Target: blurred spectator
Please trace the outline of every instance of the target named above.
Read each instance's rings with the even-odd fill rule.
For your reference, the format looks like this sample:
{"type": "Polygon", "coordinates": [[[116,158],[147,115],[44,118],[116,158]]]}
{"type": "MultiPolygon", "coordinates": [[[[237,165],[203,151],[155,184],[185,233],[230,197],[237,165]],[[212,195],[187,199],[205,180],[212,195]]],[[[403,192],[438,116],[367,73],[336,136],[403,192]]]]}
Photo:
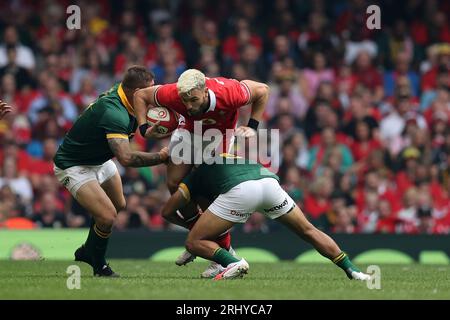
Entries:
{"type": "Polygon", "coordinates": [[[256,213],[252,214],[243,227],[243,231],[247,233],[254,232],[258,232],[267,233],[269,230],[265,216],[260,213],[256,212],[256,213]]]}
{"type": "Polygon", "coordinates": [[[407,77],[411,86],[412,94],[415,98],[419,96],[420,85],[420,81],[419,77],[417,73],[411,70],[409,66],[411,57],[405,52],[399,52],[396,56],[395,65],[394,63],[395,69],[384,74],[384,92],[386,96],[390,96],[394,95],[395,84],[397,77],[402,76],[407,77]]]}
{"type": "Polygon", "coordinates": [[[67,227],[66,219],[64,213],[60,211],[56,208],[56,201],[54,194],[48,192],[41,195],[40,204],[40,210],[33,215],[32,220],[41,228],[60,228],[67,227]]]}
{"type": "Polygon", "coordinates": [[[72,73],[69,83],[69,89],[71,94],[78,94],[81,90],[83,79],[88,78],[92,82],[95,89],[98,93],[104,92],[110,88],[113,82],[114,72],[105,72],[104,64],[108,61],[102,61],[101,55],[96,48],[98,47],[91,48],[91,46],[95,46],[95,38],[89,38],[85,41],[89,43],[92,41],[94,43],[87,48],[80,51],[78,64],[72,73]]]}
{"type": "Polygon", "coordinates": [[[144,196],[152,187],[150,183],[144,178],[140,174],[138,168],[134,168],[128,167],[130,168],[125,168],[125,173],[122,178],[124,195],[129,196],[127,195],[135,194],[140,196],[144,196]]]}
{"type": "Polygon", "coordinates": [[[139,195],[132,194],[127,197],[127,208],[124,210],[118,213],[118,216],[122,215],[119,221],[119,230],[121,226],[122,227],[128,229],[135,229],[144,228],[149,226],[149,219],[148,214],[144,207],[141,203],[139,195]]]}
{"type": "Polygon", "coordinates": [[[329,57],[331,57],[340,43],[336,34],[331,33],[329,23],[324,13],[320,9],[314,10],[308,15],[308,23],[303,32],[298,36],[298,46],[301,51],[305,51],[305,57],[311,55],[311,52],[326,52],[329,57]]]}
{"type": "Polygon", "coordinates": [[[78,112],[81,113],[89,106],[89,104],[96,100],[99,94],[99,93],[96,89],[92,80],[89,76],[87,76],[83,78],[82,77],[80,90],[73,96],[73,101],[76,105],[78,108],[78,112]]]}
{"type": "Polygon", "coordinates": [[[374,151],[382,148],[381,144],[378,140],[374,138],[369,124],[365,121],[358,121],[356,124],[355,135],[356,133],[355,139],[350,147],[353,156],[356,162],[362,161],[364,164],[370,154],[374,151]]]}
{"type": "Polygon", "coordinates": [[[32,87],[35,85],[34,80],[28,70],[21,66],[17,65],[17,48],[9,44],[6,49],[7,57],[7,62],[4,66],[0,68],[0,78],[6,74],[10,74],[14,76],[15,84],[19,90],[20,90],[26,86],[32,87]]]}
{"type": "Polygon", "coordinates": [[[426,128],[426,123],[423,117],[414,112],[413,106],[410,99],[410,95],[409,91],[398,91],[394,107],[388,115],[383,118],[380,124],[380,136],[383,142],[393,157],[398,153],[403,146],[401,142],[401,135],[404,130],[408,120],[410,120],[420,128],[426,128]]]}
{"type": "Polygon", "coordinates": [[[15,193],[10,185],[6,184],[0,187],[0,228],[2,225],[8,228],[15,228],[17,227],[21,228],[23,227],[32,228],[35,226],[31,224],[30,225],[30,221],[25,218],[26,213],[26,209],[21,201],[19,196],[15,193]]]}
{"type": "Polygon", "coordinates": [[[3,38],[3,43],[0,44],[0,67],[3,67],[8,64],[8,54],[7,49],[12,47],[16,49],[15,63],[20,67],[27,68],[25,69],[31,70],[35,68],[35,58],[32,50],[28,47],[20,43],[18,34],[17,29],[13,26],[8,26],[4,29],[3,38]]]}
{"type": "Polygon", "coordinates": [[[438,68],[436,76],[436,88],[429,88],[428,90],[424,91],[422,97],[421,96],[420,110],[423,111],[427,110],[432,103],[436,100],[439,90],[448,90],[450,87],[450,75],[446,66],[442,66],[438,68]]]}
{"type": "Polygon", "coordinates": [[[378,212],[379,214],[377,222],[375,231],[378,233],[394,233],[396,232],[396,228],[398,221],[394,214],[393,214],[390,202],[386,200],[381,200],[379,203],[378,208],[378,212]]]}
{"type": "Polygon", "coordinates": [[[300,83],[303,93],[305,94],[308,101],[312,101],[315,96],[320,83],[323,81],[327,81],[334,82],[334,73],[332,69],[328,66],[328,63],[324,54],[320,52],[316,52],[312,57],[312,60],[309,67],[304,69],[300,79],[300,83]]]}
{"type": "Polygon", "coordinates": [[[233,63],[240,62],[241,56],[242,48],[247,45],[251,45],[255,47],[255,49],[260,50],[262,49],[262,40],[256,33],[252,33],[249,22],[244,18],[237,18],[234,25],[235,32],[225,38],[223,44],[222,49],[222,53],[224,60],[225,64],[228,66],[233,63]]]}
{"type": "Polygon", "coordinates": [[[379,72],[373,64],[373,58],[368,51],[362,50],[356,56],[353,66],[353,73],[355,77],[355,81],[359,84],[361,84],[367,88],[371,88],[374,92],[374,101],[378,103],[382,100],[384,96],[383,81],[381,73],[379,72]]]}
{"type": "Polygon", "coordinates": [[[338,209],[337,208],[335,222],[333,227],[331,230],[336,233],[344,233],[351,234],[356,232],[356,229],[353,223],[352,224],[352,219],[348,209],[345,207],[343,207],[338,209]]]}
{"type": "Polygon", "coordinates": [[[294,73],[287,71],[275,79],[276,83],[271,89],[271,93],[265,111],[267,116],[271,118],[275,116],[278,109],[277,107],[280,98],[285,97],[289,98],[290,107],[290,111],[296,115],[299,119],[303,119],[306,113],[308,107],[307,102],[296,84],[296,78],[294,73]]]}
{"type": "Polygon", "coordinates": [[[184,64],[185,60],[185,53],[181,44],[174,38],[173,31],[173,25],[171,21],[164,19],[157,24],[156,29],[154,33],[157,38],[148,46],[146,54],[144,58],[145,64],[151,68],[154,65],[159,61],[161,61],[166,53],[170,51],[175,54],[175,62],[177,65],[184,64]]]}
{"type": "Polygon", "coordinates": [[[416,227],[418,223],[417,216],[417,209],[418,195],[417,190],[414,186],[405,191],[403,198],[403,207],[398,213],[397,217],[401,220],[402,226],[402,232],[411,232],[416,227]]]}
{"type": "Polygon", "coordinates": [[[331,179],[324,177],[318,177],[310,187],[310,193],[305,197],[304,204],[304,211],[307,215],[311,222],[317,226],[324,228],[328,225],[327,218],[326,214],[331,208],[330,196],[333,190],[333,183],[331,179]]]}
{"type": "Polygon", "coordinates": [[[330,160],[335,161],[337,156],[341,157],[336,164],[336,169],[343,173],[353,164],[353,157],[350,151],[346,145],[338,143],[336,140],[336,135],[335,131],[331,128],[327,127],[322,130],[321,137],[321,141],[320,145],[313,147],[310,151],[308,169],[313,173],[311,174],[316,175],[316,171],[321,167],[325,165],[330,160]]]}
{"type": "Polygon", "coordinates": [[[56,78],[50,76],[47,78],[45,83],[40,82],[43,87],[40,95],[31,101],[28,115],[34,125],[38,120],[38,113],[46,108],[56,115],[68,121],[74,122],[78,114],[76,106],[68,95],[62,91],[60,86],[56,78]]]}
{"type": "Polygon", "coordinates": [[[29,205],[33,199],[33,191],[30,182],[27,178],[23,176],[19,176],[16,159],[12,157],[5,157],[3,160],[2,171],[2,175],[0,178],[0,187],[7,185],[10,186],[14,193],[20,197],[20,199],[24,204],[29,205]]]}
{"type": "Polygon", "coordinates": [[[273,53],[271,53],[269,57],[269,61],[273,64],[275,62],[281,62],[288,58],[292,59],[294,61],[295,65],[299,65],[299,60],[298,55],[295,51],[290,40],[288,36],[283,34],[278,34],[273,40],[273,53]]]}
{"type": "Polygon", "coordinates": [[[437,57],[435,62],[432,66],[430,70],[423,74],[421,81],[421,85],[422,91],[432,90],[432,89],[436,88],[437,84],[437,77],[438,73],[445,72],[446,69],[448,74],[450,74],[450,44],[446,43],[438,45],[436,49],[437,53],[437,57]]]}

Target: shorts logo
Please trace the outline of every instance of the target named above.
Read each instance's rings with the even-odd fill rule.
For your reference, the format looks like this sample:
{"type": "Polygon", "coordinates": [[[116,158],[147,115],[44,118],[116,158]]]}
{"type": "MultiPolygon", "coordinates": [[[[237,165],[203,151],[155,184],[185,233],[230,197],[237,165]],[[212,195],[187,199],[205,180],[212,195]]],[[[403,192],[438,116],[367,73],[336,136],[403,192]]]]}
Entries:
{"type": "Polygon", "coordinates": [[[278,210],[282,208],[288,204],[288,202],[287,197],[282,203],[278,205],[268,209],[264,209],[265,212],[272,212],[278,210]]]}
{"type": "Polygon", "coordinates": [[[246,214],[244,213],[237,212],[236,210],[232,210],[231,209],[230,214],[238,217],[246,217],[246,214]]]}
{"type": "Polygon", "coordinates": [[[71,178],[67,177],[63,179],[62,184],[65,188],[66,187],[69,185],[70,179],[71,178]]]}

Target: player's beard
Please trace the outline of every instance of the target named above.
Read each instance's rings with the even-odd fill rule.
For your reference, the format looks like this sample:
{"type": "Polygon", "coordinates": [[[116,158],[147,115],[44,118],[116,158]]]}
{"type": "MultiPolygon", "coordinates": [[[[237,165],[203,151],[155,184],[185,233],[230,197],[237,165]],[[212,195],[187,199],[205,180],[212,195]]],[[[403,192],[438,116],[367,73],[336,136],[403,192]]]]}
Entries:
{"type": "Polygon", "coordinates": [[[209,107],[209,103],[208,99],[205,99],[205,101],[200,107],[197,111],[193,112],[192,111],[188,111],[189,115],[192,116],[196,116],[205,113],[206,111],[209,107]]]}

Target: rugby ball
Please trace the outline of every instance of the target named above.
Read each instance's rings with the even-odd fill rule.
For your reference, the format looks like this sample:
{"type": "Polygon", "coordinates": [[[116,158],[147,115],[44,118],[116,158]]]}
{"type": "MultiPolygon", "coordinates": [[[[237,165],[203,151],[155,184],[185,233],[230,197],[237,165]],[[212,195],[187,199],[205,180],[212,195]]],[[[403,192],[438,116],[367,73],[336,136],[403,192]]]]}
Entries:
{"type": "Polygon", "coordinates": [[[177,113],[171,109],[164,107],[153,107],[148,110],[146,118],[147,118],[147,122],[149,126],[153,126],[156,122],[160,121],[157,132],[160,134],[165,134],[173,132],[178,126],[179,117],[177,113]]]}

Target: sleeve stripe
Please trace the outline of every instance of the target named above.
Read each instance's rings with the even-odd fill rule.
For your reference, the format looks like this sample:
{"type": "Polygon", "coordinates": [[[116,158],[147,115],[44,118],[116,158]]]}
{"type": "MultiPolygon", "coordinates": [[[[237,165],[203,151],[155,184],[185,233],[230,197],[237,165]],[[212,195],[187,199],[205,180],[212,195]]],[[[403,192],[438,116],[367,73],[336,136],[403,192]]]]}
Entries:
{"type": "Polygon", "coordinates": [[[109,139],[116,138],[125,139],[129,139],[129,136],[125,134],[113,133],[108,133],[107,135],[106,133],[106,138],[109,139]]]}
{"type": "Polygon", "coordinates": [[[179,189],[183,196],[187,201],[190,201],[190,192],[186,184],[182,183],[179,184],[179,189]]]}
{"type": "Polygon", "coordinates": [[[156,104],[156,106],[161,107],[161,105],[158,100],[157,98],[157,94],[158,90],[162,87],[160,86],[159,86],[155,89],[154,94],[154,100],[156,104]]]}
{"type": "Polygon", "coordinates": [[[241,81],[240,84],[244,86],[244,87],[248,93],[248,97],[249,97],[246,103],[247,104],[249,104],[251,100],[252,97],[250,88],[249,88],[247,84],[241,81]]]}

